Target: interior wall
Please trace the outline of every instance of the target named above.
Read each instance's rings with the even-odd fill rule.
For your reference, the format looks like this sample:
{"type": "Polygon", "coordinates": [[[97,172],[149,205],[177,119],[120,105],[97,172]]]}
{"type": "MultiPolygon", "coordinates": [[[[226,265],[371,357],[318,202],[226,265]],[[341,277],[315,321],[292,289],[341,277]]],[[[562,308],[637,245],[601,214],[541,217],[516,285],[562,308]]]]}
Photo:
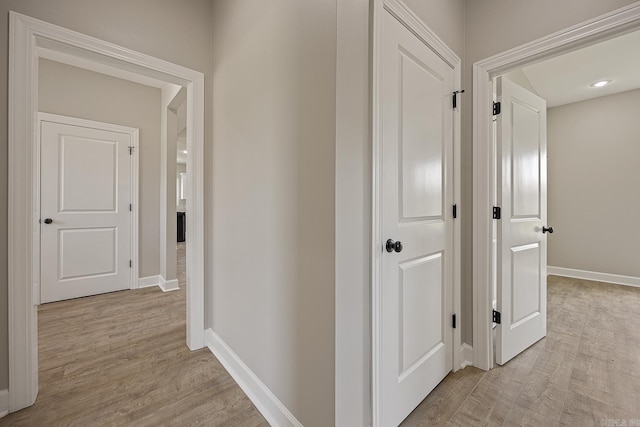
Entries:
{"type": "Polygon", "coordinates": [[[213,253],[214,290],[208,301],[215,308],[207,323],[304,426],[329,426],[334,424],[335,202],[335,129],[336,3],[329,1],[272,0],[267,2],[248,0],[213,0],[213,24],[214,33],[213,116],[214,146],[213,182],[214,232],[213,253]]]}
{"type": "MultiPolygon", "coordinates": [[[[176,166],[176,180],[180,180],[180,174],[182,173],[186,173],[186,164],[182,163],[177,163],[176,166]]],[[[186,210],[186,199],[178,199],[177,201],[176,212],[185,212],[186,210]]]]}
{"type": "MultiPolygon", "coordinates": [[[[473,97],[472,92],[473,64],[479,61],[547,35],[551,34],[635,2],[634,0],[569,0],[561,2],[553,0],[521,1],[497,0],[468,0],[466,4],[465,62],[463,74],[463,85],[466,91],[463,97],[462,142],[463,200],[463,268],[462,275],[463,313],[473,314],[473,275],[472,254],[473,243],[472,234],[473,169],[472,113],[473,97]]],[[[472,344],[472,316],[468,315],[461,319],[463,341],[472,344]]]]}
{"type": "MultiPolygon", "coordinates": [[[[111,0],[107,2],[100,0],[2,0],[0,4],[0,85],[0,129],[6,130],[0,134],[0,273],[0,354],[0,390],[8,388],[8,338],[7,273],[7,170],[7,114],[9,10],[14,11],[86,34],[205,73],[207,91],[205,97],[205,113],[210,112],[212,99],[209,88],[212,56],[211,49],[211,0],[190,0],[186,8],[184,0],[164,0],[159,4],[157,0],[111,0]]],[[[205,135],[205,154],[208,159],[211,154],[211,122],[206,120],[205,135]]],[[[205,213],[205,232],[210,233],[210,208],[205,213]]],[[[210,190],[210,169],[205,169],[206,190],[210,190]]],[[[206,262],[205,278],[210,278],[210,262],[206,262]]],[[[209,295],[210,289],[205,286],[205,294],[209,295]]],[[[206,246],[205,257],[210,253],[206,246]]]]}
{"type": "Polygon", "coordinates": [[[39,59],[39,108],[41,112],[51,113],[131,127],[140,129],[139,150],[139,250],[139,276],[144,277],[160,274],[160,123],[161,94],[159,89],[45,59],[39,59]]]}
{"type": "Polygon", "coordinates": [[[640,198],[638,194],[640,147],[638,140],[640,133],[640,122],[637,118],[640,110],[640,89],[548,109],[548,217],[556,232],[548,238],[548,265],[595,272],[640,277],[639,249],[640,233],[638,222],[640,215],[640,198]]]}

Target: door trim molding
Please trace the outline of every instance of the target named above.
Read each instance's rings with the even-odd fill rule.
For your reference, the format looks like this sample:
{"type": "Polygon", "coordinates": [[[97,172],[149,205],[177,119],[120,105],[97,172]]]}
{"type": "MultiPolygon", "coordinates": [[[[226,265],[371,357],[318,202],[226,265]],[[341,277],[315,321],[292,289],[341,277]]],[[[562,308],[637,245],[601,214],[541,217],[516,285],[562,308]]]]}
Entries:
{"type": "Polygon", "coordinates": [[[187,87],[188,186],[191,195],[187,207],[191,219],[187,241],[187,344],[192,350],[204,347],[204,114],[204,75],[196,71],[89,36],[11,11],[9,15],[8,146],[8,298],[9,320],[9,410],[13,412],[33,404],[37,395],[38,383],[37,311],[34,302],[34,278],[39,276],[33,239],[37,219],[35,209],[36,204],[34,182],[36,165],[38,93],[38,59],[45,50],[55,51],[125,73],[138,75],[162,83],[187,87]]]}
{"type": "MultiPolygon", "coordinates": [[[[41,218],[40,204],[41,164],[41,122],[50,122],[111,131],[130,135],[130,145],[134,147],[131,157],[130,168],[131,178],[130,182],[131,200],[133,207],[130,220],[131,231],[130,242],[130,255],[132,263],[130,270],[130,278],[129,289],[138,289],[138,270],[139,220],[138,216],[139,208],[139,129],[131,127],[55,114],[38,112],[37,117],[35,160],[36,167],[34,171],[34,196],[37,201],[34,206],[34,218],[41,218]]],[[[41,304],[40,258],[40,223],[35,225],[33,244],[34,248],[33,255],[34,271],[33,284],[34,292],[33,299],[36,304],[41,304]]]]}
{"type": "MultiPolygon", "coordinates": [[[[382,258],[381,201],[382,159],[381,128],[382,124],[380,103],[381,99],[381,34],[383,14],[387,12],[391,14],[448,64],[453,70],[455,87],[459,88],[461,84],[461,59],[401,0],[373,0],[372,69],[372,112],[372,202],[371,259],[371,344],[372,348],[371,379],[371,397],[372,423],[374,427],[382,425],[381,407],[380,400],[382,395],[380,378],[381,340],[381,326],[379,314],[381,310],[381,278],[382,258]]],[[[460,254],[461,219],[459,214],[454,222],[453,241],[454,254],[453,267],[453,287],[452,291],[453,311],[461,319],[464,315],[461,311],[460,271],[461,267],[460,254]]],[[[458,213],[462,210],[460,192],[460,114],[462,101],[453,111],[454,193],[453,200],[458,206],[458,213]]],[[[460,328],[455,328],[453,332],[452,354],[454,371],[458,370],[464,363],[462,352],[460,328]]]]}
{"type": "Polygon", "coordinates": [[[640,28],[640,2],[627,6],[480,61],[473,64],[473,167],[474,171],[473,192],[473,307],[474,311],[473,336],[474,366],[486,370],[491,369],[494,363],[491,314],[492,306],[491,267],[493,262],[491,249],[492,227],[491,206],[491,189],[493,162],[491,144],[492,132],[491,125],[492,114],[491,107],[493,88],[492,79],[498,75],[525,65],[578,49],[616,36],[640,28]]]}

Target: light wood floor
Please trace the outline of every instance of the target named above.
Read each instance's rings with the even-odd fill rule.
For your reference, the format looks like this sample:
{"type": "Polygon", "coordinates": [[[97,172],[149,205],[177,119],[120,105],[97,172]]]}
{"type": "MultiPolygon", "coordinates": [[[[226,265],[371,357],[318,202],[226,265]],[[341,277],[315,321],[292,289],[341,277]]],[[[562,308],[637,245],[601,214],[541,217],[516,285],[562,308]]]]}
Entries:
{"type": "Polygon", "coordinates": [[[41,305],[39,311],[39,395],[34,405],[0,419],[0,426],[85,426],[118,425],[155,426],[161,425],[250,426],[269,425],[207,348],[190,353],[185,344],[185,287],[184,266],[185,244],[178,244],[178,277],[181,287],[179,291],[164,293],[157,287],[108,294],[41,305]]]}
{"type": "Polygon", "coordinates": [[[404,422],[403,426],[617,426],[640,426],[640,289],[594,282],[550,276],[548,290],[548,336],[505,365],[487,372],[470,367],[449,375],[404,422]]]}
{"type": "MultiPolygon", "coordinates": [[[[246,396],[207,349],[190,352],[185,345],[184,263],[179,269],[180,291],[163,293],[157,288],[121,292],[43,305],[39,311],[40,393],[34,406],[0,419],[0,425],[49,426],[70,425],[81,426],[114,425],[154,426],[159,425],[254,426],[267,424],[246,396]]],[[[548,336],[505,365],[487,372],[470,367],[449,375],[404,422],[402,426],[525,426],[567,426],[640,425],[640,401],[640,289],[550,276],[548,290],[548,336]]],[[[178,258],[184,259],[184,245],[178,258]]]]}

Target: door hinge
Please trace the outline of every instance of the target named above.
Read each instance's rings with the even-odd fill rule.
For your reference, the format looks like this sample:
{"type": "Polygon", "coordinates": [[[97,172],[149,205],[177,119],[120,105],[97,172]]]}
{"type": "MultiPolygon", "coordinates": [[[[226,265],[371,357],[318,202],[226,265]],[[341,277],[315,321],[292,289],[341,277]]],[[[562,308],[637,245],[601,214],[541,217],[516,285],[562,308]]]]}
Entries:
{"type": "Polygon", "coordinates": [[[501,219],[501,207],[495,206],[493,208],[493,219],[501,219]]]}
{"type": "Polygon", "coordinates": [[[452,106],[455,110],[457,107],[457,94],[461,94],[465,92],[465,91],[463,88],[462,90],[454,91],[452,95],[452,106]]]}
{"type": "Polygon", "coordinates": [[[131,213],[132,209],[132,204],[129,204],[129,210],[131,213]]]}
{"type": "Polygon", "coordinates": [[[501,112],[501,102],[493,102],[493,115],[499,115],[501,112]]]}
{"type": "Polygon", "coordinates": [[[501,324],[501,313],[495,310],[493,310],[492,315],[492,321],[497,324],[501,324]]]}
{"type": "Polygon", "coordinates": [[[133,146],[129,146],[128,148],[130,156],[131,155],[132,155],[134,147],[133,146]]]}
{"type": "Polygon", "coordinates": [[[129,263],[129,267],[132,268],[132,260],[130,260],[129,263]]]}
{"type": "Polygon", "coordinates": [[[457,204],[454,204],[452,210],[453,218],[456,219],[457,217],[457,204]]]}
{"type": "Polygon", "coordinates": [[[457,328],[457,321],[456,314],[453,314],[452,317],[452,326],[454,329],[457,328]]]}

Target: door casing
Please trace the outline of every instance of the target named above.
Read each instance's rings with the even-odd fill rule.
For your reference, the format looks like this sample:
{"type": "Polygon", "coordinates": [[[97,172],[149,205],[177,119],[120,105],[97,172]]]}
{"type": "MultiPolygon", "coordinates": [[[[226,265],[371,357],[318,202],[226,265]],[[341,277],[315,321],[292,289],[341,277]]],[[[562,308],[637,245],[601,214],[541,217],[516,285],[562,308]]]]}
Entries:
{"type": "MultiPolygon", "coordinates": [[[[371,300],[372,362],[371,366],[372,390],[372,423],[373,427],[382,425],[381,408],[381,382],[380,378],[381,342],[381,322],[380,322],[382,286],[382,237],[381,205],[382,201],[381,182],[382,176],[381,89],[381,64],[382,46],[381,39],[383,13],[389,12],[454,69],[454,87],[460,88],[461,80],[461,60],[441,39],[400,0],[374,0],[373,5],[372,97],[372,219],[371,242],[371,300]]],[[[462,318],[460,291],[460,233],[461,221],[459,216],[454,221],[454,245],[452,306],[459,326],[462,318]]],[[[462,102],[458,98],[457,107],[453,112],[454,176],[454,202],[457,206],[457,213],[461,212],[460,187],[460,111],[462,102]]],[[[460,326],[453,330],[453,371],[460,369],[465,362],[462,357],[460,326]]]]}
{"type": "MultiPolygon", "coordinates": [[[[130,190],[133,213],[131,217],[130,254],[132,265],[130,269],[130,289],[137,288],[139,266],[138,261],[138,252],[139,236],[138,232],[139,220],[138,214],[139,210],[139,196],[138,192],[139,174],[139,130],[135,128],[113,124],[48,113],[39,112],[37,118],[36,137],[38,142],[35,155],[36,164],[41,166],[41,125],[43,121],[95,128],[128,134],[133,148],[130,160],[131,173],[130,190]]],[[[41,218],[40,208],[41,182],[41,168],[38,166],[34,171],[34,188],[37,201],[34,207],[34,214],[35,218],[41,218]]],[[[34,300],[37,304],[41,304],[41,280],[39,276],[34,286],[34,300]]],[[[33,261],[40,264],[41,260],[40,247],[40,233],[34,236],[34,244],[38,249],[37,258],[33,261]]]]}
{"type": "Polygon", "coordinates": [[[186,204],[191,217],[187,240],[187,346],[194,351],[204,346],[204,130],[204,77],[202,73],[86,35],[11,11],[9,15],[8,153],[8,221],[8,285],[9,337],[9,411],[13,412],[34,404],[38,390],[38,366],[36,290],[40,268],[36,252],[40,249],[36,238],[38,217],[35,209],[37,205],[36,170],[38,91],[38,58],[53,53],[64,59],[94,65],[117,77],[172,86],[181,86],[187,89],[188,192],[193,195],[186,204]]]}
{"type": "Polygon", "coordinates": [[[488,370],[494,367],[492,328],[492,266],[494,261],[492,253],[492,187],[495,162],[492,146],[492,118],[493,78],[499,75],[535,62],[575,50],[640,28],[640,1],[569,28],[475,63],[473,67],[473,157],[474,172],[473,191],[473,301],[474,314],[473,329],[473,365],[481,369],[488,370]]]}

